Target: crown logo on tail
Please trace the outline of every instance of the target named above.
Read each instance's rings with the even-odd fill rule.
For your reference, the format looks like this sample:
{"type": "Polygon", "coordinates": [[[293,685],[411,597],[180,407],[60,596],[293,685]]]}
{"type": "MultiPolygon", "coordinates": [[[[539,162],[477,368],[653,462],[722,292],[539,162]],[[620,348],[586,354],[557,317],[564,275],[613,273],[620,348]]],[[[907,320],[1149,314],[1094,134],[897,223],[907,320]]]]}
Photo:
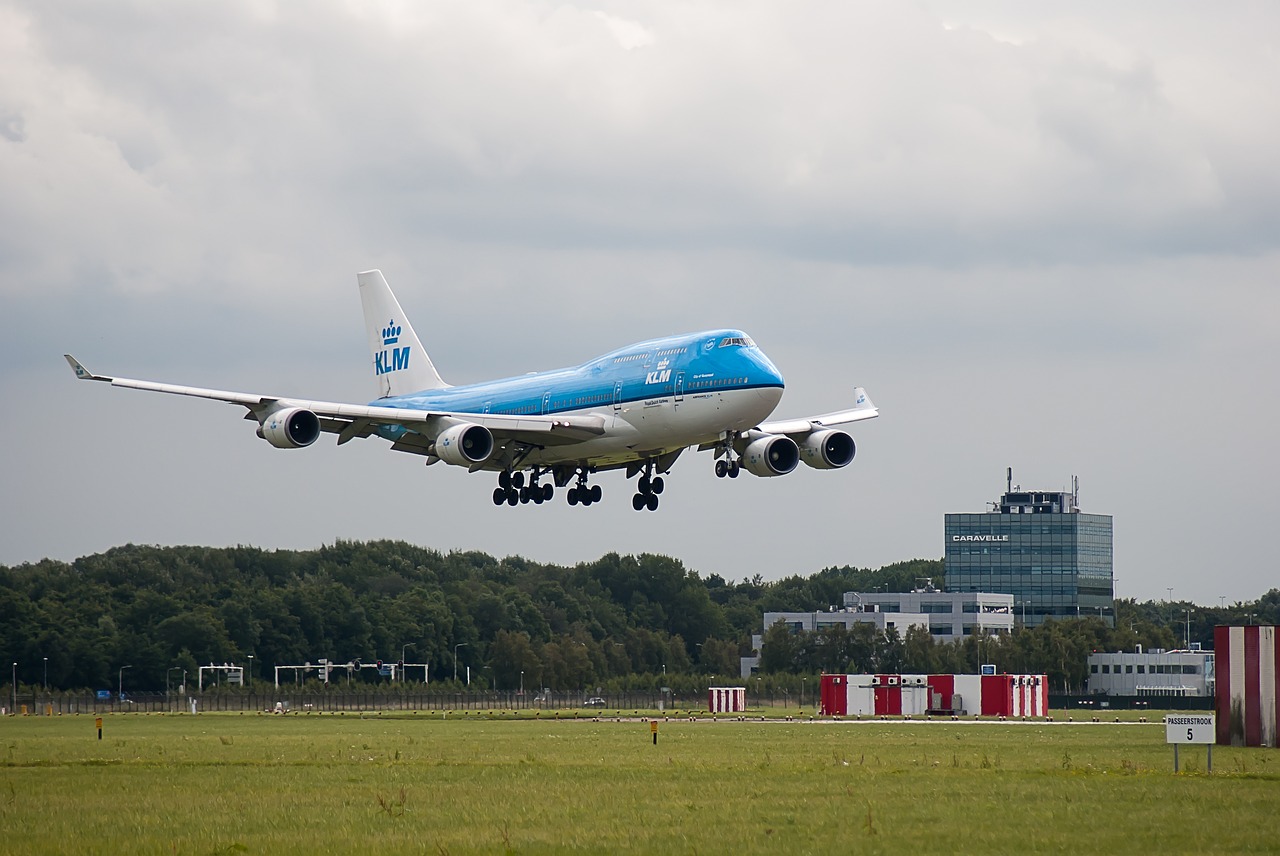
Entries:
{"type": "Polygon", "coordinates": [[[389,345],[396,344],[403,328],[394,324],[396,323],[392,320],[388,322],[388,326],[382,329],[383,345],[389,345]]]}

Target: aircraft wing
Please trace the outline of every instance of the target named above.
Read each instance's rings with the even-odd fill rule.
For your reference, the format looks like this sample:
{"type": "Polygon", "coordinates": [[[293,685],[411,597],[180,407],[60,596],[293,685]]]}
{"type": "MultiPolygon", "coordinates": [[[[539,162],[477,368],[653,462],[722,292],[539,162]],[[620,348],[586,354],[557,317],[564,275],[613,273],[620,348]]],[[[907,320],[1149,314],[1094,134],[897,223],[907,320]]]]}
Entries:
{"type": "Polygon", "coordinates": [[[812,417],[786,420],[776,420],[759,425],[757,429],[764,433],[787,435],[793,438],[806,436],[814,431],[846,425],[879,416],[878,410],[862,387],[854,389],[855,397],[855,404],[853,408],[812,417]]]}
{"type": "MultiPolygon", "coordinates": [[[[94,375],[71,355],[64,355],[78,379],[105,382],[118,387],[205,398],[245,406],[249,412],[246,417],[262,422],[272,413],[289,408],[299,408],[312,411],[319,418],[322,431],[338,434],[338,444],[372,434],[378,426],[401,426],[432,440],[440,431],[460,423],[479,424],[490,430],[496,438],[539,445],[560,445],[589,439],[605,432],[605,417],[592,415],[554,416],[458,413],[446,411],[430,411],[308,400],[186,386],[134,379],[94,375]]],[[[392,447],[408,451],[417,451],[412,440],[400,440],[392,447]]]]}

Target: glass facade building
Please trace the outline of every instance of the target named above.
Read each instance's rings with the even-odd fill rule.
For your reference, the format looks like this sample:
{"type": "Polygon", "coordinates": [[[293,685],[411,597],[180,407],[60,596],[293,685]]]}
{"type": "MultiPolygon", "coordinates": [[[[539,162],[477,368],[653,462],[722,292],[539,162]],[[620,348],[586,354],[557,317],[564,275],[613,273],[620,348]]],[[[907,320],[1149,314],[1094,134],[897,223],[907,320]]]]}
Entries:
{"type": "Polygon", "coordinates": [[[1080,513],[1072,492],[1033,492],[1008,490],[990,513],[945,514],[945,589],[950,592],[990,592],[1014,595],[1014,617],[1030,627],[1046,620],[1096,616],[1114,627],[1112,516],[1080,513]]]}

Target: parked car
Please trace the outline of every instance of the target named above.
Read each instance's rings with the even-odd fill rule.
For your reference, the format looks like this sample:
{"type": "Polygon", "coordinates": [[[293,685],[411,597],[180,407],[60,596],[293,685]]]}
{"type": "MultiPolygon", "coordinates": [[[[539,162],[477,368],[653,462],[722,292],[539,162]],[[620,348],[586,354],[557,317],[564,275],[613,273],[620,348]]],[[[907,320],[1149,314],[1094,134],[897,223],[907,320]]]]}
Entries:
{"type": "Polygon", "coordinates": [[[606,699],[599,697],[590,697],[584,703],[584,707],[606,707],[606,699]]]}

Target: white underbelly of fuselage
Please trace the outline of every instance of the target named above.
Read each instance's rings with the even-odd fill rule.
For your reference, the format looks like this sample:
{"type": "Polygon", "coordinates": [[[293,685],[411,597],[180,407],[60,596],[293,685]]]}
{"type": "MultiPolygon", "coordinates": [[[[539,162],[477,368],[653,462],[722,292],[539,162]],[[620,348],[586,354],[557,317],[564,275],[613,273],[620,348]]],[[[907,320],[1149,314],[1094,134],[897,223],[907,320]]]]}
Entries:
{"type": "Polygon", "coordinates": [[[628,403],[619,409],[586,408],[571,413],[603,415],[607,421],[606,433],[600,437],[571,445],[547,447],[528,456],[526,463],[542,466],[569,463],[586,462],[594,466],[605,466],[625,463],[717,440],[727,431],[745,431],[765,420],[777,406],[783,393],[781,388],[754,389],[660,395],[652,398],[628,403]]]}

